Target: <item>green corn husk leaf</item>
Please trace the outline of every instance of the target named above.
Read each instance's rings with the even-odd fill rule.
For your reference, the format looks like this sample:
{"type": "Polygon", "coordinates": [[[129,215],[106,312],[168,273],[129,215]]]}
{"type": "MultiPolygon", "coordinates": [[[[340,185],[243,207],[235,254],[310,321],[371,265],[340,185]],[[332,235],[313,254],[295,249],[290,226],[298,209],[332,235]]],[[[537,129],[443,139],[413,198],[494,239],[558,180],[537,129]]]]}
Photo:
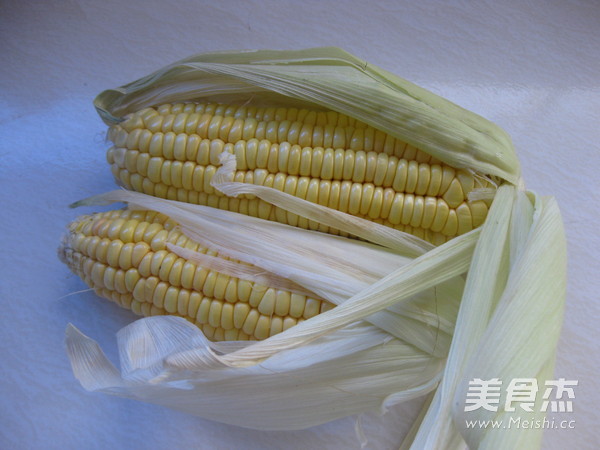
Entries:
{"type": "Polygon", "coordinates": [[[373,243],[359,243],[221,211],[124,192],[108,194],[83,203],[126,201],[130,207],[159,210],[177,219],[186,234],[230,256],[260,267],[273,279],[286,279],[339,305],[267,340],[254,343],[209,343],[197,328],[176,317],[157,317],[140,320],[119,332],[121,373],[108,361],[96,343],[69,326],[66,343],[76,376],[86,388],[165,405],[216,420],[259,429],[299,429],[347,415],[389,407],[401,401],[429,393],[430,398],[401,448],[429,449],[458,448],[537,448],[540,444],[543,429],[466,429],[465,419],[509,419],[512,413],[501,410],[492,418],[487,410],[463,412],[468,381],[474,378],[536,378],[541,382],[551,377],[565,298],[566,260],[564,233],[556,202],[523,190],[519,165],[509,137],[494,124],[396,76],[375,67],[337,48],[323,48],[288,52],[266,51],[211,53],[185,59],[120,88],[101,92],[94,104],[106,124],[118,123],[128,113],[161,103],[200,100],[331,109],[352,116],[405,141],[451,165],[502,180],[484,226],[435,248],[419,239],[294,198],[273,189],[231,182],[226,159],[212,185],[229,195],[248,193],[315,221],[353,234],[373,243]]]}
{"type": "MultiPolygon", "coordinates": [[[[502,408],[496,413],[485,410],[465,412],[464,407],[469,381],[475,378],[486,380],[497,378],[507,381],[517,378],[537,378],[540,386],[552,377],[556,347],[562,321],[566,286],[566,244],[560,214],[554,198],[544,198],[508,187],[502,188],[494,202],[503,206],[503,213],[487,220],[474,253],[457,320],[456,328],[442,381],[422,422],[419,431],[411,442],[414,448],[452,448],[463,445],[462,436],[470,448],[540,448],[543,429],[509,428],[466,428],[466,420],[497,420],[507,425],[511,417],[525,416],[523,411],[507,412],[502,408]],[[481,263],[480,258],[486,259],[489,263],[481,263]]],[[[526,413],[527,419],[541,420],[545,415],[539,410],[539,396],[533,413],[526,413]]],[[[498,404],[503,405],[506,397],[504,392],[498,404]]]]}

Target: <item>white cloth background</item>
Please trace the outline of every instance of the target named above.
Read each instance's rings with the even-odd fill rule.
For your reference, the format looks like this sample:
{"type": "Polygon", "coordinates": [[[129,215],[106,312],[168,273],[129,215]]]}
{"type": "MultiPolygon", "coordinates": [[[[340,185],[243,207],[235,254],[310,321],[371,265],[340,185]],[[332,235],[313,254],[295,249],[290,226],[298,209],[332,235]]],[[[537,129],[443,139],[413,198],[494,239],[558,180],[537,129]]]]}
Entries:
{"type": "MultiPolygon", "coordinates": [[[[353,417],[304,431],[265,433],[218,424],[151,405],[85,392],[72,375],[63,344],[65,326],[70,321],[108,350],[108,356],[116,362],[114,333],[135,317],[88,292],[72,294],[86,287],[58,261],[55,251],[67,222],[85,211],[68,210],[69,202],[115,188],[105,157],[104,126],[93,109],[92,100],[99,91],[129,82],[175,60],[200,52],[247,48],[290,49],[334,45],[404,77],[494,121],[510,132],[520,156],[528,188],[559,198],[569,241],[569,285],[565,323],[558,354],[556,376],[579,380],[574,405],[575,430],[550,430],[545,433],[544,449],[591,448],[598,446],[600,360],[598,350],[600,307],[598,301],[598,174],[600,131],[600,3],[582,0],[445,2],[428,0],[419,2],[309,1],[144,1],[26,0],[2,3],[0,18],[0,183],[1,218],[0,323],[0,448],[123,449],[135,448],[262,449],[358,449],[353,417]]],[[[416,400],[381,417],[370,415],[361,420],[369,449],[396,449],[421,403],[416,400]]]]}

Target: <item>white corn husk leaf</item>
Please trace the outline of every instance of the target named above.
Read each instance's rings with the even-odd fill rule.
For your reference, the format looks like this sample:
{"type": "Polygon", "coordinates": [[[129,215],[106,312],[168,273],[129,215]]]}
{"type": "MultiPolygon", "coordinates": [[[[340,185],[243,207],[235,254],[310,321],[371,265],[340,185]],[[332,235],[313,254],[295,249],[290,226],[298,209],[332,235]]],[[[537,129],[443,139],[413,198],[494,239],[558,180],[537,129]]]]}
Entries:
{"type": "Polygon", "coordinates": [[[71,326],[67,332],[67,346],[75,374],[86,389],[122,396],[163,405],[224,423],[265,430],[289,430],[305,428],[344,416],[378,408],[388,392],[402,390],[407,400],[421,395],[435,388],[443,362],[396,340],[389,341],[389,336],[373,327],[358,325],[334,332],[312,343],[286,351],[257,365],[241,368],[232,368],[221,360],[218,350],[227,351],[227,345],[216,345],[205,339],[199,329],[181,318],[166,316],[138,320],[118,333],[121,364],[121,373],[107,360],[95,342],[80,333],[71,326]]]}
{"type": "Polygon", "coordinates": [[[261,429],[291,429],[304,428],[351,414],[367,411],[425,394],[435,388],[448,349],[464,281],[460,275],[466,271],[478,234],[477,230],[415,259],[365,242],[325,235],[216,209],[159,199],[134,192],[118,191],[90,199],[86,204],[127,200],[133,207],[156,210],[170,216],[190,235],[201,232],[204,242],[214,242],[217,250],[234,251],[237,258],[289,279],[301,286],[339,304],[337,308],[323,313],[266,340],[254,343],[210,343],[197,328],[181,318],[157,317],[140,320],[119,332],[121,375],[106,358],[97,345],[72,327],[68,329],[67,345],[75,374],[86,388],[154,402],[224,422],[261,429]]]}
{"type": "MultiPolygon", "coordinates": [[[[185,233],[226,255],[262,268],[269,279],[290,283],[334,302],[339,306],[264,341],[255,343],[210,343],[198,329],[179,318],[161,317],[140,320],[119,332],[121,373],[106,359],[97,344],[70,326],[66,338],[74,372],[86,388],[158,403],[229,423],[260,429],[297,429],[359,412],[382,408],[430,392],[430,400],[401,447],[418,449],[459,448],[466,443],[473,448],[536,448],[543,429],[482,430],[465,428],[464,400],[469,379],[537,377],[541,381],[551,376],[565,295],[565,241],[556,202],[524,192],[518,162],[508,135],[494,124],[444,99],[336,48],[324,48],[288,52],[268,51],[230,52],[197,55],[173,64],[125,86],[103,92],[95,100],[96,109],[108,125],[141,108],[169,102],[203,100],[267,106],[287,106],[332,109],[358,119],[403,140],[453,166],[502,179],[484,226],[436,248],[406,235],[264,189],[229,183],[226,170],[216,186],[232,196],[253,189],[253,194],[317,222],[346,231],[381,246],[362,245],[360,256],[339,238],[307,232],[245,217],[238,221],[225,213],[178,203],[129,197],[127,192],[105,196],[104,201],[126,200],[135,207],[158,209],[176,217],[185,233]],[[469,271],[464,291],[461,274],[469,271]]],[[[470,193],[470,200],[493,198],[495,193],[479,189],[470,193]]],[[[468,419],[489,418],[486,410],[469,413],[468,419]]],[[[510,418],[510,413],[499,411],[496,418],[510,418]]]]}

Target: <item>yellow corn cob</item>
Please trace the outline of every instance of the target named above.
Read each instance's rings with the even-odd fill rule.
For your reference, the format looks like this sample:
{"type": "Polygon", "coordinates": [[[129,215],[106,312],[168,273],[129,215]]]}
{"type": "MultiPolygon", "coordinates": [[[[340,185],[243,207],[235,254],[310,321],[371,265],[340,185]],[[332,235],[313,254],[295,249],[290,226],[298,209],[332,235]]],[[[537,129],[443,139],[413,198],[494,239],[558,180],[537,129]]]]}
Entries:
{"type": "Polygon", "coordinates": [[[491,188],[493,184],[464,170],[458,170],[403,142],[355,119],[332,111],[312,111],[294,108],[263,108],[207,103],[179,103],[144,109],[128,116],[123,122],[109,128],[109,137],[115,145],[108,150],[107,158],[116,179],[127,188],[158,197],[211,206],[288,224],[337,234],[337,231],[287,212],[249,195],[238,198],[227,197],[209,185],[219,165],[219,154],[228,152],[236,156],[237,166],[234,181],[269,186],[301,198],[411,233],[437,245],[481,225],[487,216],[488,204],[484,201],[468,201],[468,194],[476,187],[491,188]]]}
{"type": "Polygon", "coordinates": [[[210,340],[259,340],[269,337],[333,307],[330,302],[236,278],[208,269],[179,257],[165,247],[169,243],[198,252],[215,255],[183,235],[177,228],[175,222],[164,215],[149,211],[126,211],[120,210],[80,217],[72,223],[59,253],[65,263],[102,297],[109,299],[139,315],[148,316],[169,314],[180,316],[197,325],[210,340]]]}

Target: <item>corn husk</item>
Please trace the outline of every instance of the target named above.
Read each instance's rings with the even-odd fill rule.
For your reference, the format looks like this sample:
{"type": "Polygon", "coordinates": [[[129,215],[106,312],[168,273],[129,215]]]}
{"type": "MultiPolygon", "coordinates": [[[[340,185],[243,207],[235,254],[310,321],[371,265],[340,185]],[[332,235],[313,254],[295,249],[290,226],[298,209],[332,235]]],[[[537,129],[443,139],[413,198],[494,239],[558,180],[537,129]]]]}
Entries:
{"type": "Polygon", "coordinates": [[[463,276],[476,241],[477,231],[454,241],[452,246],[424,253],[418,265],[411,265],[412,258],[364,242],[325,235],[210,208],[159,199],[132,192],[118,191],[87,202],[128,201],[132,207],[157,210],[178,221],[184,232],[192,237],[197,230],[202,230],[202,240],[221,252],[235,254],[236,258],[288,279],[338,305],[334,314],[327,312],[264,341],[256,343],[212,343],[194,326],[179,317],[158,317],[140,320],[118,333],[122,375],[103,357],[96,346],[73,329],[69,331],[68,345],[75,372],[86,388],[149,400],[232,424],[271,430],[304,428],[350,414],[379,408],[386,397],[394,392],[407,399],[431,391],[437,382],[448,350],[464,282],[463,276]],[[452,265],[442,263],[451,259],[459,263],[452,265]],[[361,265],[357,264],[356,255],[361,255],[361,265]],[[325,256],[322,251],[325,244],[329,252],[325,256]]]}
{"type": "Polygon", "coordinates": [[[108,125],[141,108],[166,102],[204,100],[332,109],[347,114],[406,141],[451,165],[501,181],[484,226],[435,248],[420,239],[297,199],[271,189],[231,182],[231,161],[225,160],[213,184],[228,195],[251,194],[312,220],[345,231],[371,243],[318,234],[231,213],[120,191],[84,201],[83,205],[124,201],[131,207],[157,210],[175,218],[187,235],[231,257],[259,266],[270,279],[284,280],[327,299],[339,306],[266,340],[254,343],[208,341],[197,328],[178,317],[158,317],[139,320],[119,332],[120,371],[105,357],[98,345],[71,325],[67,331],[67,347],[75,374],[85,388],[161,404],[223,422],[259,429],[300,429],[348,415],[390,407],[398,402],[430,393],[430,398],[402,446],[406,448],[435,449],[467,445],[474,448],[534,448],[540,445],[542,429],[465,429],[465,419],[508,418],[513,413],[482,410],[465,413],[463,408],[469,379],[547,378],[551,376],[565,298],[566,250],[560,214],[555,201],[524,190],[516,154],[506,133],[490,122],[408,82],[333,47],[290,52],[260,51],[198,55],[178,62],[123,87],[103,92],[94,101],[100,116],[108,125]]]}
{"type": "Polygon", "coordinates": [[[107,124],[118,123],[127,114],[152,105],[179,101],[204,100],[275,106],[292,106],[334,110],[356,118],[412,145],[455,167],[472,169],[479,173],[500,177],[514,184],[519,180],[520,169],[510,138],[502,129],[481,117],[405,80],[357,58],[339,48],[319,48],[297,51],[259,51],[210,53],[198,55],[179,61],[149,75],[119,88],[102,92],[94,101],[98,113],[107,124]]]}

